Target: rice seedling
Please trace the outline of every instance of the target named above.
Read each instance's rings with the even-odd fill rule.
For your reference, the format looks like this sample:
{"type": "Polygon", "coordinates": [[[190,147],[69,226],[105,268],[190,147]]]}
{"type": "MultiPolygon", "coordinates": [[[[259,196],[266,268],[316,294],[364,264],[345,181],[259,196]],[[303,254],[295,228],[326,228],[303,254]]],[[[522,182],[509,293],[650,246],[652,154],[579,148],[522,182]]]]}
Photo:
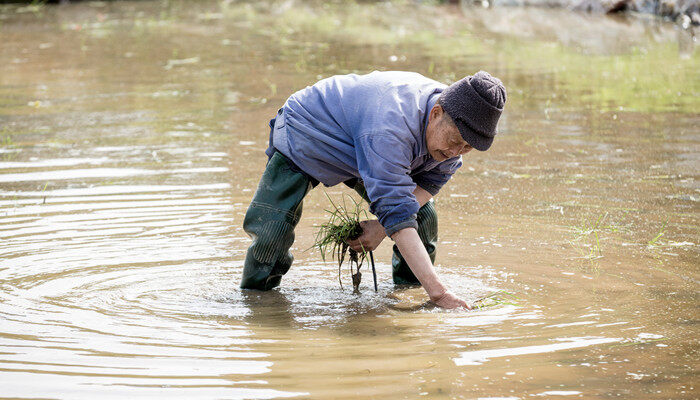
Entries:
{"type": "Polygon", "coordinates": [[[604,226],[603,223],[609,215],[607,212],[598,217],[595,222],[590,224],[586,221],[582,221],[581,225],[572,227],[572,230],[575,236],[574,240],[569,240],[570,244],[580,252],[582,258],[587,259],[592,262],[603,257],[600,234],[603,231],[614,231],[618,229],[611,225],[604,226]],[[591,238],[587,241],[583,240],[586,238],[591,238]]]}
{"type": "Polygon", "coordinates": [[[472,308],[479,309],[490,307],[508,305],[518,306],[520,305],[514,301],[522,299],[509,292],[503,290],[501,291],[495,292],[480,298],[475,301],[472,308]]]}
{"type": "MultiPolygon", "coordinates": [[[[46,193],[45,192],[48,186],[48,182],[46,182],[41,191],[42,193],[46,193]]],[[[46,201],[47,197],[48,196],[44,195],[42,204],[46,204],[46,201]]]]}
{"type": "Polygon", "coordinates": [[[649,241],[648,240],[647,247],[648,249],[652,249],[657,246],[658,246],[662,245],[660,240],[664,235],[666,232],[666,227],[668,223],[668,221],[664,222],[664,223],[659,231],[654,238],[649,241]]]}
{"type": "Polygon", "coordinates": [[[0,146],[3,147],[11,147],[14,143],[8,129],[5,126],[0,132],[0,146]]]}
{"type": "Polygon", "coordinates": [[[324,261],[326,260],[326,254],[330,253],[338,263],[338,279],[342,289],[342,266],[347,254],[354,292],[358,293],[362,275],[360,269],[368,255],[372,269],[374,281],[374,290],[378,291],[373,252],[363,249],[359,253],[349,247],[348,240],[353,240],[362,235],[362,229],[360,225],[360,217],[368,217],[361,203],[349,196],[343,197],[342,204],[336,204],[326,192],[326,196],[332,205],[332,209],[325,209],[330,215],[329,221],[321,225],[317,233],[313,247],[318,248],[324,261]],[[349,208],[345,199],[349,197],[353,204],[349,208]]]}

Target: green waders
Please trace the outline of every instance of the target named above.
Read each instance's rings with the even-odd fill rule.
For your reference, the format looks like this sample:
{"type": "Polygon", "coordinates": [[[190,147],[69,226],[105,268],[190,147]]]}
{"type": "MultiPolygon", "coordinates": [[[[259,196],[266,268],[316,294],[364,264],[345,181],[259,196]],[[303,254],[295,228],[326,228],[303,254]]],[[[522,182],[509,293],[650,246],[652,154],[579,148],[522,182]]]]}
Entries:
{"type": "MultiPolygon", "coordinates": [[[[289,250],[294,242],[294,228],[301,218],[303,198],[314,185],[309,177],[302,173],[294,170],[290,161],[279,152],[275,152],[269,161],[244,219],[243,229],[254,240],[247,251],[240,288],[248,289],[269,290],[279,285],[282,277],[289,269],[293,261],[293,256],[289,250]]],[[[419,209],[417,215],[418,233],[429,254],[431,261],[435,260],[437,236],[437,215],[432,200],[419,209]]],[[[420,284],[399,252],[398,247],[393,245],[392,273],[394,284],[420,284]]],[[[364,186],[360,183],[351,185],[363,198],[368,201],[364,186]]]]}
{"type": "Polygon", "coordinates": [[[302,201],[312,186],[310,179],[302,173],[293,171],[288,160],[280,152],[275,152],[268,162],[253,199],[247,211],[243,225],[244,231],[254,240],[247,251],[241,283],[241,288],[250,289],[269,290],[279,285],[282,277],[289,269],[293,261],[293,256],[289,250],[294,241],[294,228],[298,223],[302,213],[302,201]]]}

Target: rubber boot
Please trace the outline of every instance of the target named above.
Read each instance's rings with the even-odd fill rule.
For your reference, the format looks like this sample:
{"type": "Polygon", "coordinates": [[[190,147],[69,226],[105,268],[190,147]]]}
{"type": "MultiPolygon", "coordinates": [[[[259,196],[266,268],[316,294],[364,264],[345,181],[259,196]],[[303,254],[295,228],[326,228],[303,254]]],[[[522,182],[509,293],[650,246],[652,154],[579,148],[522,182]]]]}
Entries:
{"type": "Polygon", "coordinates": [[[269,290],[279,285],[282,277],[289,269],[293,261],[293,256],[289,250],[294,241],[294,229],[301,218],[303,199],[312,186],[308,177],[291,169],[290,163],[281,153],[275,152],[269,161],[244,219],[243,229],[254,240],[247,251],[240,287],[246,289],[269,290]]]}
{"type": "MultiPolygon", "coordinates": [[[[438,225],[437,214],[434,205],[434,201],[431,199],[423,206],[419,210],[417,214],[418,234],[429,255],[431,262],[434,263],[436,255],[436,247],[438,236],[438,225]]],[[[392,275],[394,284],[403,284],[420,285],[420,283],[411,270],[401,254],[397,246],[393,244],[392,269],[392,275]]],[[[368,202],[370,202],[364,186],[361,182],[354,180],[345,182],[346,185],[352,188],[368,202]]]]}

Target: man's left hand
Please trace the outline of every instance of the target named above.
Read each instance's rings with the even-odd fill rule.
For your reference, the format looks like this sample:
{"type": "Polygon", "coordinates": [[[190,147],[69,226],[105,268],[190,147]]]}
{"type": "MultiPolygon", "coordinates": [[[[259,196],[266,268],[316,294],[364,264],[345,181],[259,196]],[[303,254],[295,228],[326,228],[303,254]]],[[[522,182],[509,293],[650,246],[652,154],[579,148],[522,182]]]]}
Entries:
{"type": "Polygon", "coordinates": [[[363,231],[362,235],[355,240],[348,240],[350,248],[358,252],[375,250],[386,236],[385,230],[378,220],[370,220],[368,221],[361,221],[360,225],[363,231]]]}

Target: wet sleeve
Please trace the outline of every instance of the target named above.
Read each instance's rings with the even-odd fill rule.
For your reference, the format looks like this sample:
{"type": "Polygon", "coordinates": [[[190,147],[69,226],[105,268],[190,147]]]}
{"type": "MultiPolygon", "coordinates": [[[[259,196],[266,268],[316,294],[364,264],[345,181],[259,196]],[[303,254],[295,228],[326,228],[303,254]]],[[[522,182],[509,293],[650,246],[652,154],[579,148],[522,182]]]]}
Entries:
{"type": "Polygon", "coordinates": [[[370,212],[376,216],[384,228],[388,236],[402,229],[409,227],[417,228],[416,215],[420,206],[413,193],[416,185],[410,175],[410,162],[412,155],[411,148],[394,135],[382,133],[371,133],[358,136],[355,140],[355,147],[358,169],[370,201],[370,212]]]}
{"type": "Polygon", "coordinates": [[[412,177],[416,184],[430,193],[434,196],[437,194],[442,187],[462,165],[462,156],[452,158],[440,163],[434,168],[430,170],[420,172],[412,177]]]}

